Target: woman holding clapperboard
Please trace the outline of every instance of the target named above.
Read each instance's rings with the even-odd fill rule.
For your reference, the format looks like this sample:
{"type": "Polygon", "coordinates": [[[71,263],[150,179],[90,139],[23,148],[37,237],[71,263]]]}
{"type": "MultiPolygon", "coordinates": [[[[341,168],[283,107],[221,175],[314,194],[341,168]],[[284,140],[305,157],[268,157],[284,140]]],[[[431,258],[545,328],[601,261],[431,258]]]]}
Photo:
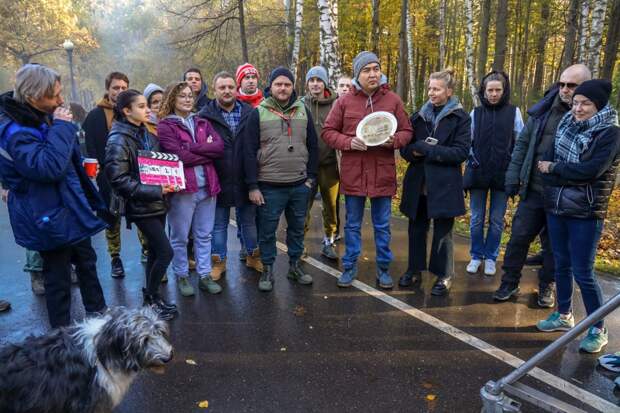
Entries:
{"type": "Polygon", "coordinates": [[[184,190],[171,196],[168,220],[170,228],[170,237],[174,255],[172,262],[173,271],[177,278],[177,286],[183,296],[194,296],[194,289],[189,280],[189,269],[187,247],[190,230],[192,231],[194,242],[194,256],[196,263],[196,271],[199,276],[199,288],[213,294],[221,293],[222,288],[211,276],[211,240],[214,224],[217,196],[220,191],[220,184],[214,164],[214,160],[223,156],[224,142],[207,119],[199,117],[193,112],[195,96],[187,82],[177,82],[168,86],[164,94],[162,106],[158,115],[160,120],[157,127],[158,136],[163,150],[177,155],[183,163],[186,186],[184,190]]]}
{"type": "Polygon", "coordinates": [[[156,137],[147,131],[146,124],[149,120],[149,112],[145,97],[138,91],[132,89],[119,93],[115,108],[115,121],[112,125],[106,146],[105,157],[105,173],[112,187],[114,195],[124,200],[126,221],[135,223],[148,241],[149,251],[146,269],[146,286],[143,290],[144,304],[152,306],[162,319],[171,320],[177,312],[176,306],[165,302],[159,294],[160,283],[172,259],[173,252],[165,231],[166,209],[163,195],[176,191],[172,185],[149,185],[141,183],[138,162],[138,150],[159,151],[159,144],[156,137]]]}

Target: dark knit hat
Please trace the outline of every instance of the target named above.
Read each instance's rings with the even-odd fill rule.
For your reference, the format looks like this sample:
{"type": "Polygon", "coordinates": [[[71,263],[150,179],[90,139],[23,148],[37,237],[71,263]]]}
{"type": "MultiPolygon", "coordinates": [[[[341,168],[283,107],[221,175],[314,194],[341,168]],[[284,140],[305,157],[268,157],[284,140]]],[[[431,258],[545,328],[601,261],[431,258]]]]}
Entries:
{"type": "Polygon", "coordinates": [[[283,76],[287,77],[294,85],[295,81],[294,76],[290,70],[282,66],[281,66],[272,70],[272,71],[269,76],[268,84],[269,88],[273,82],[276,78],[280,76],[283,76]]]}
{"type": "Polygon", "coordinates": [[[612,91],[612,86],[611,82],[605,79],[593,79],[582,82],[574,91],[573,96],[580,95],[584,96],[594,103],[598,110],[600,110],[607,105],[612,91]]]}

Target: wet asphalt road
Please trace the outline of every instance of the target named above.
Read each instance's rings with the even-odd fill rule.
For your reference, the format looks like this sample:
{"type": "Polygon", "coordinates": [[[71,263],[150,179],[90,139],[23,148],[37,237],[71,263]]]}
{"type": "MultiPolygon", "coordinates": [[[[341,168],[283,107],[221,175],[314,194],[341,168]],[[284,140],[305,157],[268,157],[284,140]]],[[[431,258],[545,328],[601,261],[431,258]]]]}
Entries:
{"type": "MultiPolygon", "coordinates": [[[[216,297],[200,292],[190,299],[179,296],[173,279],[161,289],[179,305],[181,315],[171,323],[171,338],[176,354],[163,375],[145,371],[135,382],[116,413],[143,412],[387,412],[475,412],[481,409],[479,390],[489,380],[496,380],[513,369],[507,364],[355,288],[338,289],[334,277],[306,263],[305,267],[314,277],[313,287],[296,285],[285,278],[288,258],[280,253],[276,263],[277,279],[273,293],[260,293],[257,289],[258,275],[239,262],[235,227],[230,229],[228,271],[222,282],[225,291],[216,297]],[[198,402],[207,400],[209,404],[207,411],[198,407],[198,402]],[[196,365],[186,363],[190,358],[196,365]]],[[[557,337],[557,333],[538,333],[533,326],[537,320],[545,317],[550,311],[536,308],[533,293],[537,285],[534,269],[525,269],[519,298],[500,304],[493,303],[491,295],[499,283],[499,276],[467,275],[464,270],[468,257],[467,239],[457,237],[456,260],[457,278],[449,297],[430,297],[433,279],[427,274],[420,289],[394,289],[389,295],[524,360],[530,357],[557,337]]],[[[5,207],[0,208],[0,298],[10,299],[14,309],[0,315],[0,344],[20,340],[30,334],[41,334],[48,328],[44,300],[31,294],[28,275],[21,271],[26,254],[14,244],[5,207]]],[[[124,231],[122,256],[128,276],[121,280],[112,279],[103,233],[93,237],[104,294],[109,305],[140,306],[143,274],[135,232],[124,231]]],[[[595,366],[597,356],[580,354],[576,341],[541,366],[546,371],[618,406],[620,395],[613,387],[613,377],[595,366]]],[[[391,269],[395,282],[406,266],[406,221],[394,218],[392,245],[396,259],[391,269]]],[[[365,222],[364,248],[360,262],[360,281],[374,287],[374,248],[370,223],[365,222]]],[[[307,240],[310,256],[337,269],[339,265],[320,258],[320,209],[314,206],[312,228],[307,240]]],[[[618,311],[606,319],[611,334],[607,352],[620,350],[620,317],[618,311]]],[[[566,395],[531,377],[523,382],[567,401],[575,402],[566,395]]],[[[600,276],[606,300],[620,290],[619,280],[600,276]]],[[[74,288],[74,316],[78,319],[84,316],[78,289],[74,288]]],[[[577,318],[584,316],[581,301],[576,293],[577,318]]],[[[597,411],[584,404],[577,404],[587,411],[597,411]]],[[[539,411],[526,404],[523,411],[539,411]]],[[[340,244],[337,251],[343,255],[345,246],[340,244]]]]}

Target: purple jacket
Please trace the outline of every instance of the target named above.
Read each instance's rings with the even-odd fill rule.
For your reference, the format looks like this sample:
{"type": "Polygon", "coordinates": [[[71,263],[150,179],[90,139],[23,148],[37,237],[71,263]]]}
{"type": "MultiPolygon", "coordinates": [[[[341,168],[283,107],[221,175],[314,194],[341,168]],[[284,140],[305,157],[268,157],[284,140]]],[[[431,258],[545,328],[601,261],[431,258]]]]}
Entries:
{"type": "Polygon", "coordinates": [[[186,188],[183,192],[190,193],[197,192],[198,188],[194,167],[202,164],[207,184],[207,189],[210,196],[216,196],[221,190],[218,177],[213,160],[222,157],[224,152],[224,142],[207,119],[193,116],[196,142],[192,139],[191,133],[180,120],[167,118],[160,121],[157,126],[158,137],[162,151],[178,155],[183,164],[186,183],[186,188]]]}

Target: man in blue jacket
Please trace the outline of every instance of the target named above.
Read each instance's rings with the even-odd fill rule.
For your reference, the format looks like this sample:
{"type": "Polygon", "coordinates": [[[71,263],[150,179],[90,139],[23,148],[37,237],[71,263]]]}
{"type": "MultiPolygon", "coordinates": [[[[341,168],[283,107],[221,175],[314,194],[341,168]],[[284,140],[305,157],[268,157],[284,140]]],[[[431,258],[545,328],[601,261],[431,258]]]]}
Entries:
{"type": "Polygon", "coordinates": [[[71,262],[75,263],[84,306],[87,313],[103,312],[106,306],[96,269],[96,255],[91,245],[90,237],[104,229],[107,225],[95,215],[94,211],[105,211],[105,205],[83,168],[77,137],[78,129],[71,121],[73,115],[63,107],[62,86],[58,73],[42,65],[28,63],[17,72],[14,91],[0,96],[0,179],[9,190],[8,203],[9,216],[16,243],[25,248],[40,252],[44,261],[43,270],[49,321],[53,329],[70,324],[71,286],[71,262]]]}

